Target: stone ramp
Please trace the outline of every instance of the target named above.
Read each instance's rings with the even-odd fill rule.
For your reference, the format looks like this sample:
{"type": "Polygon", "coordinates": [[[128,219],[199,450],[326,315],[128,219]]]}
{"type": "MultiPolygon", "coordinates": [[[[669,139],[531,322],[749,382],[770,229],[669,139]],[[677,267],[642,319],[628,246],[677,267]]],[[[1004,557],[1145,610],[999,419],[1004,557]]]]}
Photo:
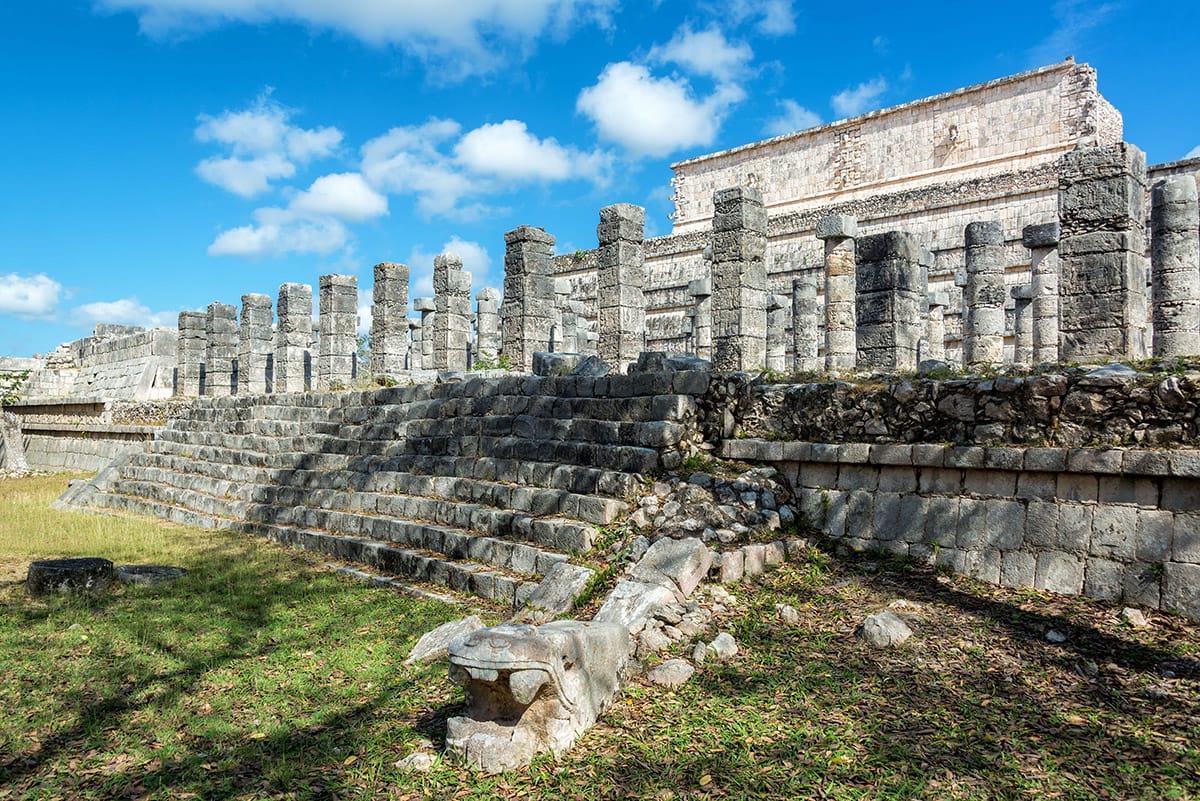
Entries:
{"type": "Polygon", "coordinates": [[[76,490],[67,503],[160,517],[178,523],[245,532],[415,581],[428,582],[518,608],[528,601],[562,593],[536,593],[549,574],[585,583],[588,570],[569,563],[573,556],[589,553],[600,529],[628,512],[627,500],[644,485],[644,473],[675,465],[695,426],[696,396],[707,388],[707,373],[665,372],[599,378],[510,376],[348,393],[276,395],[200,399],[188,414],[167,425],[143,452],[130,454],[89,491],[76,490]]]}

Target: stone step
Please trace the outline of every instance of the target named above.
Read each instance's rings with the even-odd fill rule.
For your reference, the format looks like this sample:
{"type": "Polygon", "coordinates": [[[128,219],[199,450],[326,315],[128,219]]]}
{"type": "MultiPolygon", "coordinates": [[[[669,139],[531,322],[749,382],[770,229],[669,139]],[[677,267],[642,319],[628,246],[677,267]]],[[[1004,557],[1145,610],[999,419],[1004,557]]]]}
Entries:
{"type": "Polygon", "coordinates": [[[640,490],[643,481],[637,474],[592,467],[560,464],[538,459],[499,459],[491,457],[457,457],[443,456],[349,457],[326,454],[252,454],[227,448],[205,446],[198,448],[183,444],[162,440],[151,443],[146,453],[136,455],[134,464],[147,466],[160,464],[159,459],[169,458],[162,466],[185,471],[194,469],[179,460],[212,466],[205,473],[222,478],[220,471],[234,466],[274,471],[301,470],[335,473],[349,471],[369,474],[384,473],[470,478],[526,486],[565,490],[580,494],[624,498],[640,490]]]}
{"type": "Polygon", "coordinates": [[[294,505],[305,502],[295,494],[318,490],[347,490],[357,494],[415,496],[447,502],[480,504],[514,512],[524,512],[535,516],[562,515],[598,525],[608,525],[627,510],[627,504],[616,499],[552,488],[521,486],[469,477],[437,476],[379,470],[363,471],[268,470],[264,468],[210,463],[170,456],[161,456],[152,461],[143,455],[122,472],[122,477],[179,485],[172,476],[197,476],[215,484],[211,494],[223,496],[231,493],[242,499],[279,503],[294,505]]]}
{"type": "MultiPolygon", "coordinates": [[[[169,473],[171,483],[135,476],[116,480],[113,492],[184,506],[201,513],[221,517],[310,526],[353,536],[369,535],[379,539],[392,539],[386,531],[409,531],[412,527],[478,532],[477,536],[490,536],[522,541],[555,551],[581,553],[590,550],[598,531],[593,526],[558,516],[535,517],[529,514],[464,503],[412,496],[274,487],[238,484],[204,476],[169,473]]],[[[141,472],[148,468],[131,468],[141,472]]]]}
{"type": "Polygon", "coordinates": [[[381,571],[447,587],[458,592],[471,594],[515,608],[520,608],[538,587],[539,579],[480,562],[467,560],[454,561],[429,552],[402,547],[394,543],[337,534],[310,528],[239,520],[201,514],[186,508],[147,498],[114,493],[96,495],[96,505],[109,509],[152,516],[180,524],[212,529],[224,529],[257,535],[279,543],[320,553],[342,560],[369,566],[381,571]]]}

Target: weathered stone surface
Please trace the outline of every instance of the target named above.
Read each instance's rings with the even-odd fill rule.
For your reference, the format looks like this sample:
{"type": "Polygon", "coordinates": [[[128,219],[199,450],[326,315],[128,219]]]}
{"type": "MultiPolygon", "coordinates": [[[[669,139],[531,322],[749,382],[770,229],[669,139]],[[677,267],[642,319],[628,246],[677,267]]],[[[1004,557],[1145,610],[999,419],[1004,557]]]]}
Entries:
{"type": "Polygon", "coordinates": [[[594,622],[619,624],[632,632],[640,631],[646,620],[664,606],[675,601],[675,593],[667,587],[657,584],[651,584],[630,580],[621,580],[609,595],[593,619],[594,622]]]}
{"type": "Polygon", "coordinates": [[[435,316],[433,338],[433,368],[438,370],[463,371],[470,367],[470,305],[471,275],[462,269],[462,258],[456,253],[448,252],[438,255],[434,260],[435,316]]]}
{"type": "Polygon", "coordinates": [[[689,680],[695,672],[695,668],[685,660],[676,658],[664,662],[647,671],[646,678],[651,684],[671,689],[681,686],[689,680]]]}
{"type": "Polygon", "coordinates": [[[862,237],[857,243],[856,292],[855,298],[856,330],[856,362],[858,366],[892,370],[911,370],[917,367],[918,344],[923,334],[921,314],[925,285],[919,260],[920,248],[912,237],[899,231],[862,237]]]}
{"type": "Polygon", "coordinates": [[[113,583],[115,576],[113,562],[102,558],[86,557],[35,561],[29,567],[26,582],[27,591],[35,597],[55,593],[69,594],[74,593],[101,593],[113,583]]]}
{"type": "Polygon", "coordinates": [[[739,648],[733,636],[726,632],[721,632],[709,643],[707,648],[709,656],[717,661],[728,661],[738,654],[739,648]]]}
{"type": "Polygon", "coordinates": [[[171,583],[180,579],[189,572],[184,568],[172,566],[154,565],[123,565],[115,567],[115,577],[121,584],[146,586],[171,583]]]}
{"type": "Polygon", "coordinates": [[[573,371],[573,375],[597,378],[609,375],[612,371],[612,367],[597,356],[595,355],[589,355],[580,360],[573,371]]]}
{"type": "Polygon", "coordinates": [[[965,230],[967,283],[963,299],[965,317],[964,321],[963,360],[965,364],[1001,364],[1004,360],[1003,346],[1006,291],[1004,284],[1004,234],[1000,222],[976,222],[968,225],[965,230]]]}
{"type": "Polygon", "coordinates": [[[206,324],[206,348],[204,378],[204,389],[206,396],[221,397],[232,395],[236,386],[235,367],[238,345],[237,309],[231,305],[219,303],[212,303],[207,307],[206,324]]]}
{"type": "Polygon", "coordinates": [[[857,355],[856,340],[856,251],[855,238],[858,234],[857,221],[844,215],[834,215],[818,221],[817,237],[824,240],[825,308],[825,368],[831,372],[854,369],[857,355]]]}
{"type": "Polygon", "coordinates": [[[552,252],[555,238],[542,229],[529,226],[521,226],[505,234],[506,251],[505,262],[504,299],[501,308],[503,351],[515,371],[531,372],[533,365],[533,353],[540,351],[550,351],[555,293],[554,289],[552,252]]]}
{"type": "Polygon", "coordinates": [[[201,395],[201,385],[206,357],[206,313],[187,311],[179,313],[178,320],[176,396],[197,397],[201,395]]]}
{"type": "Polygon", "coordinates": [[[748,188],[733,188],[714,193],[712,293],[713,315],[713,364],[718,371],[758,371],[765,365],[766,347],[766,267],[765,260],[767,215],[759,191],[748,188]]]}
{"type": "Polygon", "coordinates": [[[11,412],[0,411],[0,469],[19,475],[25,473],[28,469],[23,438],[21,432],[21,422],[19,417],[11,412]]]}
{"type": "Polygon", "coordinates": [[[629,204],[616,204],[601,209],[597,232],[599,243],[597,254],[598,271],[597,304],[599,323],[598,355],[623,373],[645,348],[646,339],[644,286],[645,280],[643,239],[645,209],[629,204]]]}
{"type": "Polygon", "coordinates": [[[371,370],[375,376],[393,376],[408,369],[407,365],[409,342],[408,310],[410,273],[407,265],[388,262],[375,264],[372,301],[371,340],[371,370]]]}
{"type": "Polygon", "coordinates": [[[485,627],[481,619],[476,614],[443,624],[424,634],[414,646],[404,661],[406,665],[420,664],[437,660],[447,656],[450,645],[464,639],[476,631],[485,627]]]}
{"type": "Polygon", "coordinates": [[[820,310],[817,300],[817,291],[816,278],[802,278],[793,280],[792,289],[792,314],[794,362],[792,366],[795,371],[811,371],[819,369],[822,365],[819,359],[819,318],[820,310]]]}
{"type": "Polygon", "coordinates": [[[584,589],[595,573],[591,569],[564,561],[558,563],[552,567],[527,601],[528,605],[554,613],[569,613],[574,607],[574,601],[584,589]]]}
{"type": "Polygon", "coordinates": [[[533,354],[533,360],[532,371],[534,375],[543,376],[560,376],[573,375],[583,360],[579,353],[556,353],[539,351],[533,354]]]}
{"type": "Polygon", "coordinates": [[[663,586],[671,590],[678,601],[686,599],[708,572],[712,557],[708,548],[700,539],[692,538],[675,539],[664,538],[654,543],[630,573],[630,578],[635,581],[663,586]]]}
{"type": "Polygon", "coordinates": [[[306,284],[286,283],[280,286],[276,308],[278,321],[275,334],[274,389],[275,393],[293,393],[305,391],[311,383],[312,362],[309,350],[313,332],[312,317],[312,288],[306,284]]]}
{"type": "Polygon", "coordinates": [[[317,373],[317,387],[320,392],[349,388],[356,377],[357,355],[357,316],[358,300],[356,276],[331,274],[319,276],[319,320],[320,336],[318,346],[317,373]]]}
{"type": "Polygon", "coordinates": [[[270,296],[261,294],[246,294],[241,297],[242,305],[241,322],[239,328],[239,343],[237,381],[239,395],[266,393],[271,385],[268,364],[272,349],[273,322],[270,296]]]}
{"type": "Polygon", "coordinates": [[[867,617],[856,634],[866,642],[876,648],[885,648],[901,644],[912,636],[912,631],[902,618],[890,611],[885,611],[867,617]]]}
{"type": "Polygon", "coordinates": [[[526,765],[538,753],[562,754],[592,724],[616,696],[630,650],[629,632],[621,625],[559,621],[537,627],[507,624],[475,632],[466,639],[450,645],[450,677],[464,688],[468,705],[467,716],[451,718],[447,723],[447,751],[471,767],[486,773],[498,773],[526,765]]]}
{"type": "Polygon", "coordinates": [[[1194,355],[1200,352],[1200,204],[1197,197],[1197,187],[1193,175],[1176,175],[1157,182],[1152,190],[1151,227],[1152,236],[1151,249],[1154,356],[1194,355]]]}

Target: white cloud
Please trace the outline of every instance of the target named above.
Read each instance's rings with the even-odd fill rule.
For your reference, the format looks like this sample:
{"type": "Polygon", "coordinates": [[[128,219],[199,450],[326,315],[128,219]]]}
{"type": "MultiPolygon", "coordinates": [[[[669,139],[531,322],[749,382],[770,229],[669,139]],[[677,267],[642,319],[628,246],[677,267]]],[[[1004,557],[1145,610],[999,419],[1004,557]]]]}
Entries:
{"type": "Polygon", "coordinates": [[[454,157],[459,164],[477,174],[511,180],[532,180],[559,181],[574,178],[584,178],[600,183],[606,182],[611,164],[611,155],[600,152],[587,153],[560,145],[554,138],[539,139],[528,131],[525,122],[510,119],[498,124],[486,124],[467,133],[455,144],[454,157]]]}
{"type": "Polygon", "coordinates": [[[328,216],[350,221],[359,222],[388,214],[387,198],[373,189],[359,173],[337,173],[323,176],[315,180],[308,189],[294,197],[289,206],[292,211],[308,216],[328,216]]]}
{"type": "Polygon", "coordinates": [[[373,319],[373,290],[369,289],[359,288],[357,294],[357,321],[358,319],[357,331],[360,336],[369,335],[373,319]]]}
{"type": "Polygon", "coordinates": [[[177,312],[153,312],[135,297],[130,297],[114,301],[96,302],[80,305],[71,311],[71,320],[78,325],[91,328],[98,323],[152,327],[161,326],[174,327],[177,323],[177,312]]]}
{"type": "Polygon", "coordinates": [[[432,278],[433,262],[436,255],[449,252],[457,253],[462,260],[464,270],[472,275],[472,297],[480,289],[491,284],[492,259],[486,248],[478,242],[464,240],[456,235],[452,237],[435,253],[427,251],[420,245],[413,247],[408,262],[412,282],[411,287],[411,297],[432,297],[434,293],[432,278]]]}
{"type": "Polygon", "coordinates": [[[222,145],[230,152],[226,155],[210,157],[197,164],[196,173],[204,180],[242,197],[252,197],[268,190],[274,180],[294,177],[298,165],[331,155],[341,143],[343,134],[333,126],[305,130],[289,123],[294,112],[271,100],[269,89],[247,109],[240,111],[225,111],[218,116],[199,115],[195,134],[197,141],[222,145]]]}
{"type": "Polygon", "coordinates": [[[1103,23],[1120,7],[1120,3],[1096,3],[1089,0],[1057,0],[1051,10],[1056,24],[1048,36],[1029,51],[1030,66],[1036,67],[1059,62],[1076,52],[1083,42],[1084,34],[1103,23]]]}
{"type": "Polygon", "coordinates": [[[142,32],[154,38],[231,23],[259,25],[272,22],[297,23],[317,29],[347,33],[375,46],[399,45],[420,58],[437,61],[453,72],[439,71],[442,78],[458,78],[499,67],[510,53],[527,54],[536,40],[547,35],[560,38],[584,24],[610,25],[611,12],[620,0],[460,0],[448,3],[441,0],[265,0],[97,0],[104,11],[137,13],[142,32]]]}
{"type": "Polygon", "coordinates": [[[42,273],[26,276],[13,273],[0,275],[0,314],[12,315],[22,319],[45,319],[53,316],[57,309],[62,285],[42,273]]]}
{"type": "Polygon", "coordinates": [[[449,216],[468,218],[483,210],[480,206],[461,208],[459,202],[479,189],[442,148],[459,134],[461,127],[456,121],[433,118],[419,126],[396,127],[381,136],[367,142],[362,149],[362,170],[368,181],[379,189],[390,193],[411,194],[417,197],[419,211],[426,216],[449,216]]]}
{"type": "Polygon", "coordinates": [[[268,207],[254,211],[255,223],[227,230],[218,235],[206,252],[212,256],[235,256],[256,258],[296,253],[329,254],[345,246],[351,236],[342,221],[328,217],[305,218],[287,209],[268,207]]]}
{"type": "Polygon", "coordinates": [[[707,98],[696,98],[687,81],[669,77],[655,78],[644,66],[627,61],[607,65],[595,85],[583,89],[577,99],[577,110],[592,119],[601,138],[620,144],[635,156],[662,156],[685,147],[709,145],[713,142],[724,119],[731,107],[745,97],[745,92],[736,84],[719,84],[707,98]]]}
{"type": "Polygon", "coordinates": [[[704,30],[694,31],[690,25],[684,24],[667,44],[653,47],[648,54],[648,60],[655,64],[675,63],[690,73],[707,76],[719,81],[727,82],[738,78],[745,73],[754,54],[747,43],[730,43],[715,24],[704,30]]]}
{"type": "Polygon", "coordinates": [[[799,105],[795,100],[785,99],[778,102],[781,114],[768,120],[765,125],[765,130],[767,134],[772,136],[785,134],[813,127],[821,124],[821,118],[816,112],[799,105]]]}
{"type": "Polygon", "coordinates": [[[1200,144],[1187,153],[1184,158],[1188,159],[1193,158],[1200,157],[1200,144]]]}
{"type": "Polygon", "coordinates": [[[736,26],[752,21],[756,31],[767,36],[782,36],[794,33],[796,29],[795,14],[792,5],[792,0],[726,0],[709,6],[714,14],[736,26]]]}
{"type": "Polygon", "coordinates": [[[850,117],[858,115],[872,108],[877,101],[888,88],[888,82],[881,76],[872,80],[862,83],[855,87],[846,89],[838,93],[831,98],[831,103],[834,110],[840,117],[850,117]]]}

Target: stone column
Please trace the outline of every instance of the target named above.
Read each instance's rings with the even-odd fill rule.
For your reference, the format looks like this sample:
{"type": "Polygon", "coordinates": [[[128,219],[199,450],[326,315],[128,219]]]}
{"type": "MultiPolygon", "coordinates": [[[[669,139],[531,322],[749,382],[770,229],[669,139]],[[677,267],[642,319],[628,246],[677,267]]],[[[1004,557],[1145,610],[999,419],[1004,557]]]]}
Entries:
{"type": "Polygon", "coordinates": [[[328,391],[338,388],[348,388],[354,380],[357,354],[357,277],[352,275],[330,275],[319,276],[319,323],[320,333],[318,354],[317,385],[319,391],[328,391]]]}
{"type": "Polygon", "coordinates": [[[272,316],[271,299],[267,294],[244,294],[241,299],[242,305],[239,342],[238,377],[238,395],[265,394],[269,390],[268,371],[272,348],[272,316]]]}
{"type": "Polygon", "coordinates": [[[1116,358],[1138,359],[1146,356],[1146,307],[1145,222],[1146,166],[1144,154],[1131,144],[1120,143],[1099,147],[1076,148],[1059,159],[1059,221],[1063,232],[1060,244],[1060,359],[1067,362],[1083,362],[1116,358]]]}
{"type": "Polygon", "coordinates": [[[571,290],[570,280],[566,278],[554,278],[554,303],[551,321],[551,337],[550,348],[551,352],[559,353],[566,352],[565,337],[563,326],[564,315],[571,290]]]}
{"type": "Polygon", "coordinates": [[[1002,364],[1004,360],[1005,301],[1007,295],[1004,284],[1004,235],[1001,223],[994,221],[968,223],[965,230],[966,250],[966,283],[963,302],[963,361],[965,365],[986,364],[1002,364]]]}
{"type": "Polygon", "coordinates": [[[920,294],[925,283],[921,278],[920,247],[913,236],[900,232],[889,232],[860,238],[857,243],[856,295],[855,302],[857,322],[856,328],[857,366],[888,370],[912,370],[916,368],[918,344],[922,331],[920,311],[923,303],[920,294]]]}
{"type": "Polygon", "coordinates": [[[392,376],[406,369],[409,329],[407,316],[410,273],[409,268],[403,264],[385,262],[375,265],[372,301],[371,348],[371,371],[376,376],[392,376]]]}
{"type": "Polygon", "coordinates": [[[420,341],[420,321],[408,318],[407,325],[407,336],[405,360],[405,368],[408,370],[420,369],[419,358],[421,344],[420,341]]]}
{"type": "Polygon", "coordinates": [[[458,254],[450,252],[435,257],[433,278],[435,295],[434,352],[434,369],[453,371],[466,371],[469,366],[468,359],[470,335],[470,301],[471,275],[462,270],[462,260],[458,254]]]}
{"type": "Polygon", "coordinates": [[[927,350],[922,356],[923,359],[940,360],[945,360],[946,356],[945,347],[945,334],[944,311],[949,305],[949,299],[947,293],[943,292],[928,293],[928,303],[929,313],[926,338],[927,350]]]}
{"type": "Polygon", "coordinates": [[[189,312],[180,312],[178,319],[178,330],[176,396],[200,397],[206,357],[206,314],[202,312],[189,312]]]}
{"type": "Polygon", "coordinates": [[[1033,302],[1034,297],[1032,284],[1012,286],[1010,290],[1014,303],[1014,338],[1013,359],[1014,363],[1030,365],[1034,363],[1034,352],[1033,333],[1034,329],[1033,302]]]}
{"type": "Polygon", "coordinates": [[[311,360],[310,343],[312,331],[312,288],[308,284],[286,283],[280,286],[277,303],[277,325],[275,337],[275,354],[273,370],[274,388],[275,393],[294,393],[306,391],[308,383],[306,379],[306,360],[311,360]]]}
{"type": "Polygon", "coordinates": [[[711,279],[704,278],[690,281],[688,287],[689,293],[693,299],[693,305],[691,311],[694,348],[694,353],[699,359],[712,360],[712,286],[711,279]]]}
{"type": "Polygon", "coordinates": [[[562,312],[563,338],[563,352],[576,353],[582,353],[586,345],[586,320],[584,316],[586,306],[582,301],[568,300],[562,312]]]}
{"type": "Polygon", "coordinates": [[[503,351],[513,370],[528,373],[532,372],[534,352],[547,351],[550,345],[550,332],[554,302],[553,264],[552,255],[555,238],[540,228],[522,226],[505,234],[506,247],[504,293],[501,311],[503,351]]]}
{"type": "Polygon", "coordinates": [[[735,187],[714,192],[712,292],[713,342],[713,367],[718,371],[760,371],[766,364],[766,266],[765,262],[767,217],[760,192],[755,188],[735,187]]]}
{"type": "Polygon", "coordinates": [[[434,344],[436,319],[436,302],[434,298],[422,297],[413,299],[413,307],[420,315],[420,325],[414,329],[414,352],[418,357],[418,369],[432,370],[436,369],[434,344]]]}
{"type": "Polygon", "coordinates": [[[499,306],[500,294],[495,288],[485,287],[477,292],[476,331],[476,352],[480,358],[493,359],[497,357],[501,348],[499,306]]]}
{"type": "Polygon", "coordinates": [[[1156,183],[1152,189],[1151,234],[1153,317],[1153,352],[1155,356],[1179,356],[1200,354],[1200,205],[1197,198],[1197,187],[1193,174],[1170,176],[1156,183]]]}
{"type": "Polygon", "coordinates": [[[1057,363],[1059,359],[1059,262],[1057,250],[1060,238],[1060,226],[1058,222],[1026,226],[1022,233],[1022,244],[1031,251],[1031,262],[1032,359],[1034,363],[1057,363]]]}
{"type": "Polygon", "coordinates": [[[223,397],[233,394],[235,387],[234,374],[238,348],[238,335],[237,308],[231,305],[214,302],[207,307],[206,320],[205,394],[214,397],[223,397]]]}
{"type": "Polygon", "coordinates": [[[824,242],[825,256],[825,367],[830,372],[854,369],[857,350],[856,339],[856,250],[855,239],[858,235],[857,218],[845,215],[832,215],[819,220],[815,235],[824,242]]]}
{"type": "Polygon", "coordinates": [[[923,283],[920,290],[920,304],[921,312],[920,329],[921,333],[918,342],[918,362],[929,357],[930,345],[928,339],[930,309],[928,279],[931,272],[936,265],[936,258],[934,253],[926,247],[920,247],[919,263],[921,279],[923,283]]]}
{"type": "Polygon", "coordinates": [[[645,281],[644,252],[643,248],[645,212],[642,207],[621,203],[601,208],[597,233],[599,244],[597,254],[598,274],[597,305],[599,320],[599,356],[619,373],[624,373],[629,365],[635,363],[645,346],[646,333],[644,287],[645,281]]]}
{"type": "Polygon", "coordinates": [[[804,372],[820,370],[822,365],[819,359],[819,308],[817,300],[817,285],[812,277],[793,279],[792,306],[792,314],[794,357],[793,365],[796,372],[804,372]]]}
{"type": "Polygon", "coordinates": [[[766,369],[781,373],[787,370],[786,348],[788,317],[788,304],[783,296],[776,294],[769,294],[767,298],[766,364],[766,369]]]}

